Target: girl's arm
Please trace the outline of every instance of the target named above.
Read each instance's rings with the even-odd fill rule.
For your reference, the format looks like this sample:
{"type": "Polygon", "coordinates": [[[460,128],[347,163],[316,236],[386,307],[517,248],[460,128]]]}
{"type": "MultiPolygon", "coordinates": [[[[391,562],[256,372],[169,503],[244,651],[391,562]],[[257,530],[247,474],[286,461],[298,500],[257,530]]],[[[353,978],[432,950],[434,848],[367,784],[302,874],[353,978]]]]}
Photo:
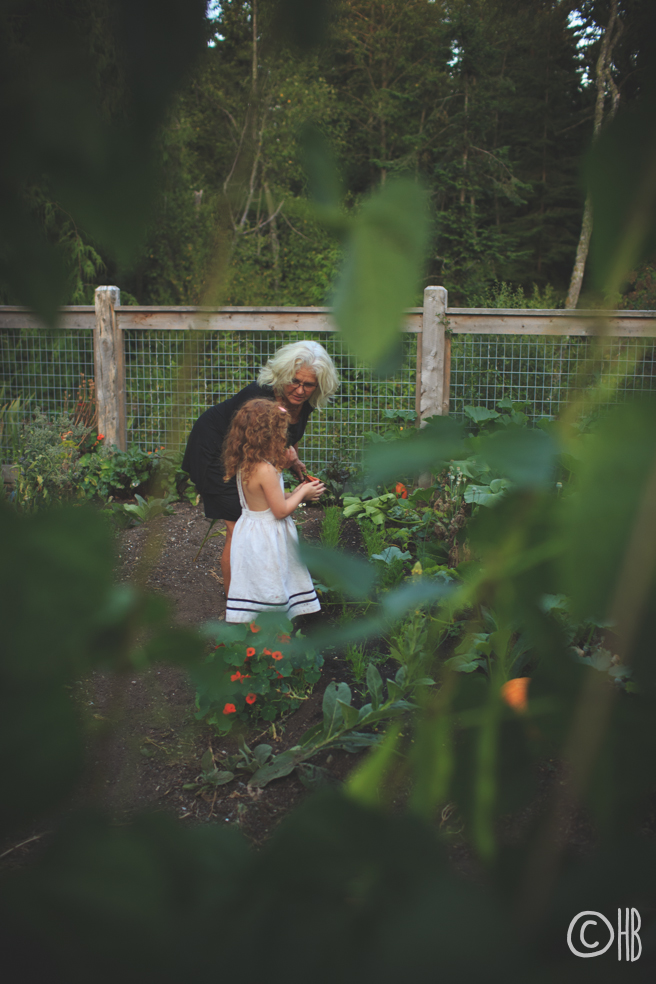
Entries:
{"type": "Polygon", "coordinates": [[[286,499],[280,485],[279,473],[269,464],[262,464],[252,476],[260,486],[269,507],[276,519],[282,519],[288,516],[306,499],[313,500],[318,499],[325,490],[325,486],[320,482],[305,483],[298,486],[286,499]]]}

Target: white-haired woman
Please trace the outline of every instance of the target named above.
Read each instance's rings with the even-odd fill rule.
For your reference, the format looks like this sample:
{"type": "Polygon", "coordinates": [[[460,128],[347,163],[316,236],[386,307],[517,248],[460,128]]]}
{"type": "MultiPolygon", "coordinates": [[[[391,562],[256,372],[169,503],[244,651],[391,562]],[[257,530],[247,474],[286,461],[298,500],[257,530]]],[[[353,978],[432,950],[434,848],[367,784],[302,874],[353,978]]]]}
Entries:
{"type": "Polygon", "coordinates": [[[339,386],[339,380],[333,363],[325,349],[317,342],[303,341],[282,346],[261,370],[256,383],[250,384],[231,398],[206,410],[195,423],[189,437],[182,467],[191,477],[202,497],[206,518],[224,520],[227,532],[221,562],[225,594],[227,598],[230,584],[230,554],[233,530],[241,512],[235,477],[225,483],[221,457],[223,444],[234,414],[248,400],[264,397],[278,402],[288,413],[288,466],[302,480],[308,471],[298,455],[298,443],[304,434],[309,416],[316,409],[325,406],[339,386]]]}

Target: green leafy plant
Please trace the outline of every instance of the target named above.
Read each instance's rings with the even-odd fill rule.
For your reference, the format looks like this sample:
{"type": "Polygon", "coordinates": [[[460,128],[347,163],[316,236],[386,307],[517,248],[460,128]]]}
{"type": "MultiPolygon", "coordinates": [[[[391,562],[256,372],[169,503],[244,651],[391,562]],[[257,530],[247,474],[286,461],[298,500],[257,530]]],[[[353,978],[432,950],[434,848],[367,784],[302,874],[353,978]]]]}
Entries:
{"type": "Polygon", "coordinates": [[[196,782],[184,784],[183,789],[196,791],[196,795],[202,795],[214,791],[219,787],[232,781],[237,773],[253,773],[264,766],[272,757],[272,746],[264,743],[258,745],[251,751],[241,734],[238,739],[239,750],[236,755],[216,756],[210,747],[201,758],[201,771],[196,782]]]}
{"type": "Polygon", "coordinates": [[[320,538],[323,545],[330,548],[335,548],[339,545],[342,520],[342,509],[338,506],[330,506],[326,508],[324,518],[322,522],[320,538]]]}
{"type": "Polygon", "coordinates": [[[386,514],[396,503],[397,496],[393,493],[385,493],[381,495],[375,495],[370,498],[364,499],[357,496],[344,496],[344,508],[343,512],[345,518],[358,518],[363,515],[376,525],[381,526],[385,523],[386,514]]]}
{"type": "Polygon", "coordinates": [[[364,678],[368,659],[366,646],[363,642],[358,644],[350,643],[345,647],[344,658],[349,665],[354,678],[357,682],[361,682],[364,678]]]}
{"type": "Polygon", "coordinates": [[[302,763],[306,762],[320,752],[329,749],[340,749],[350,752],[356,752],[376,744],[381,740],[382,735],[363,732],[361,728],[378,726],[381,722],[390,720],[416,708],[416,704],[406,698],[417,687],[435,684],[431,678],[416,679],[412,685],[406,680],[406,667],[401,667],[394,680],[386,682],[387,694],[385,698],[385,685],[377,668],[370,662],[366,674],[366,686],[370,700],[358,709],[352,706],[352,692],[347,684],[331,682],[325,690],[322,706],[323,720],[304,734],[298,745],[274,757],[254,773],[249,785],[254,788],[261,788],[273,780],[288,775],[302,763]]]}
{"type": "Polygon", "coordinates": [[[144,523],[162,515],[171,515],[173,511],[171,505],[171,501],[167,498],[144,498],[137,494],[135,496],[136,504],[128,503],[120,504],[119,508],[130,517],[131,517],[134,523],[144,523]]]}
{"type": "Polygon", "coordinates": [[[387,533],[383,524],[376,523],[369,517],[361,517],[358,523],[369,559],[383,550],[387,545],[387,533]]]}
{"type": "Polygon", "coordinates": [[[299,630],[292,639],[292,625],[286,618],[274,613],[265,613],[249,624],[220,624],[215,636],[216,645],[202,666],[195,669],[197,719],[205,719],[222,733],[230,731],[236,719],[245,722],[259,719],[270,721],[298,707],[318,680],[323,662],[322,656],[306,645],[299,630]]]}
{"type": "MultiPolygon", "coordinates": [[[[20,454],[22,422],[24,414],[24,402],[20,396],[0,406],[0,449],[2,460],[6,458],[11,462],[15,462],[20,454]]],[[[0,402],[4,396],[5,386],[0,392],[0,402]]]]}

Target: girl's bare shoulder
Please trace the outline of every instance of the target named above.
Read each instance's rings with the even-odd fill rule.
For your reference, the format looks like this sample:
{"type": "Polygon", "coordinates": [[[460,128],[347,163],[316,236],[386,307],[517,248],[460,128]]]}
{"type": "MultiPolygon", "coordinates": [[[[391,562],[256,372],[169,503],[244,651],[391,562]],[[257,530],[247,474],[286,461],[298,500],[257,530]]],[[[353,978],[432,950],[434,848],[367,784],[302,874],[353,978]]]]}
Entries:
{"type": "Polygon", "coordinates": [[[268,479],[274,478],[278,480],[279,473],[275,467],[268,462],[258,462],[253,468],[251,474],[251,480],[254,479],[257,481],[265,481],[268,479]]]}

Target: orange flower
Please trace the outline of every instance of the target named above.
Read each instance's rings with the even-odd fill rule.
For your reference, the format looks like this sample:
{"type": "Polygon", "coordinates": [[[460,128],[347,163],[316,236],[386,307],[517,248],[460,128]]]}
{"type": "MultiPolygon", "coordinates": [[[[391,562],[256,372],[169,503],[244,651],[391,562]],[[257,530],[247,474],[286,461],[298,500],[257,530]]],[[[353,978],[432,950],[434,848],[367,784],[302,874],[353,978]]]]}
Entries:
{"type": "Polygon", "coordinates": [[[248,647],[246,653],[246,659],[248,659],[252,657],[256,654],[256,649],[252,647],[248,647]]]}
{"type": "Polygon", "coordinates": [[[285,677],[284,676],[281,672],[277,671],[276,672],[277,678],[281,679],[285,677]]]}
{"type": "Polygon", "coordinates": [[[230,703],[226,703],[223,710],[223,714],[226,715],[236,713],[236,708],[234,704],[230,703]]]}
{"type": "Polygon", "coordinates": [[[255,633],[259,632],[261,627],[257,626],[255,622],[251,622],[250,624],[250,628],[253,633],[255,633]]]}
{"type": "Polygon", "coordinates": [[[263,655],[272,655],[272,654],[271,650],[265,648],[262,652],[263,655]]]}
{"type": "Polygon", "coordinates": [[[231,682],[243,682],[245,679],[250,678],[250,675],[248,674],[243,675],[240,671],[238,671],[230,677],[231,682]]]}
{"type": "Polygon", "coordinates": [[[279,651],[276,651],[271,653],[272,658],[275,660],[280,660],[283,658],[283,654],[279,651]]]}
{"type": "Polygon", "coordinates": [[[255,693],[251,693],[247,694],[245,699],[247,704],[253,704],[256,700],[257,698],[255,693]]]}
{"type": "Polygon", "coordinates": [[[395,491],[396,496],[405,499],[408,497],[408,493],[406,487],[400,482],[396,484],[395,491]]]}
{"type": "Polygon", "coordinates": [[[527,694],[530,681],[529,677],[512,678],[502,685],[500,692],[503,700],[511,707],[519,713],[524,713],[528,708],[528,701],[527,694]]]}
{"type": "Polygon", "coordinates": [[[290,642],[290,636],[285,634],[281,634],[283,635],[278,636],[278,641],[279,639],[280,643],[285,644],[290,642]]]}
{"type": "Polygon", "coordinates": [[[104,440],[105,436],[102,434],[98,434],[97,439],[98,441],[103,440],[104,440]]]}

